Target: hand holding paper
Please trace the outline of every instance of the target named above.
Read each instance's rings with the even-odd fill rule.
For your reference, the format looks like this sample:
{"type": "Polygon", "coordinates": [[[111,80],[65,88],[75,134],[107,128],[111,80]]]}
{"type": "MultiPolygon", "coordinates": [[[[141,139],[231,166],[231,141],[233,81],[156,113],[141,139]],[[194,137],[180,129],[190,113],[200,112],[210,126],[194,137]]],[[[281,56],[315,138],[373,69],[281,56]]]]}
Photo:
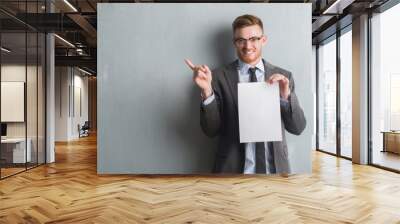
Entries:
{"type": "Polygon", "coordinates": [[[284,75],[276,73],[276,74],[271,75],[267,81],[267,83],[272,84],[276,82],[280,83],[279,84],[280,95],[283,99],[287,100],[291,92],[290,90],[289,83],[289,79],[284,76],[284,75]]]}

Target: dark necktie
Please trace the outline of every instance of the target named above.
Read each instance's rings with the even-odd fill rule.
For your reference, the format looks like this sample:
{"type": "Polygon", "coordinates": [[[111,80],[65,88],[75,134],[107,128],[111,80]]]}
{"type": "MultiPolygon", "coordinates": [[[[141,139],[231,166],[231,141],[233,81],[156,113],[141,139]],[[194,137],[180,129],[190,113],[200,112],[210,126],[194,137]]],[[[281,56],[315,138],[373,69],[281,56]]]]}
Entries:
{"type": "MultiPolygon", "coordinates": [[[[265,174],[266,172],[266,164],[265,151],[265,147],[264,142],[256,142],[256,164],[256,173],[261,173],[265,174]]],[[[256,72],[256,68],[250,68],[249,70],[250,78],[250,82],[257,82],[256,72]]]]}

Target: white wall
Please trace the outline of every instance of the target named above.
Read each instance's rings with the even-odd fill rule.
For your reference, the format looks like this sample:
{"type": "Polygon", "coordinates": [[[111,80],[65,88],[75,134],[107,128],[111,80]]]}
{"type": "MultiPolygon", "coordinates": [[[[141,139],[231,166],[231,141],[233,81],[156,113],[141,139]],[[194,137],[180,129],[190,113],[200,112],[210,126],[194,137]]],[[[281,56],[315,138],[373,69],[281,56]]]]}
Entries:
{"type": "Polygon", "coordinates": [[[79,138],[78,128],[78,124],[83,125],[84,122],[88,120],[88,77],[75,68],[69,67],[56,67],[55,96],[55,121],[56,125],[55,130],[55,141],[67,141],[79,138]],[[79,109],[79,105],[81,105],[81,113],[79,109]]]}
{"type": "Polygon", "coordinates": [[[74,81],[73,86],[74,84],[74,94],[73,99],[75,100],[74,104],[74,108],[72,108],[71,131],[72,138],[78,138],[79,136],[78,130],[77,128],[78,124],[83,125],[85,121],[88,121],[88,77],[86,76],[84,77],[80,75],[84,73],[79,72],[77,76],[76,71],[78,70],[75,70],[74,81]],[[81,107],[81,111],[80,112],[79,107],[81,107]],[[77,97],[80,95],[80,98],[77,97]],[[81,101],[79,104],[79,100],[81,101]]]}
{"type": "Polygon", "coordinates": [[[55,72],[55,129],[55,141],[66,141],[68,138],[67,132],[68,134],[67,118],[65,118],[69,116],[68,111],[68,98],[69,100],[68,91],[69,80],[68,71],[68,67],[56,67],[55,72]]]}

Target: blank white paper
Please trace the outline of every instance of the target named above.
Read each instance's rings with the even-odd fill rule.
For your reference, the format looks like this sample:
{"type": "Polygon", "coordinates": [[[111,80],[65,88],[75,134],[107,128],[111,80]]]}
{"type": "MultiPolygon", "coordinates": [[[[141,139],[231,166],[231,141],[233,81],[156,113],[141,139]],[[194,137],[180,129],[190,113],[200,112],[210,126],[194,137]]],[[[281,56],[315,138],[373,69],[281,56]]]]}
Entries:
{"type": "Polygon", "coordinates": [[[238,99],[239,119],[240,143],[255,142],[282,141],[280,106],[279,87],[278,83],[270,84],[263,82],[256,83],[238,83],[238,99]]]}

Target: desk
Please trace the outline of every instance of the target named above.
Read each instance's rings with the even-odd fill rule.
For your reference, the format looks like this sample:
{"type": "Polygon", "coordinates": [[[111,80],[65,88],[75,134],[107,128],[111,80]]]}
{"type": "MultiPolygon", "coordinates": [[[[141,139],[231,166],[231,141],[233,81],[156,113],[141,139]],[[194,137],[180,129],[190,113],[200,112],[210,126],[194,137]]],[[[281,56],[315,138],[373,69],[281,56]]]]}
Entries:
{"type": "Polygon", "coordinates": [[[6,160],[6,163],[20,163],[31,162],[31,140],[29,137],[27,140],[28,143],[26,149],[27,149],[25,152],[25,138],[7,138],[5,139],[1,139],[2,149],[0,150],[2,150],[1,154],[2,158],[6,160]],[[27,158],[27,161],[24,160],[27,158]]]}
{"type": "Polygon", "coordinates": [[[398,154],[400,154],[400,132],[384,131],[380,133],[383,133],[383,148],[382,152],[390,152],[398,154]]]}

